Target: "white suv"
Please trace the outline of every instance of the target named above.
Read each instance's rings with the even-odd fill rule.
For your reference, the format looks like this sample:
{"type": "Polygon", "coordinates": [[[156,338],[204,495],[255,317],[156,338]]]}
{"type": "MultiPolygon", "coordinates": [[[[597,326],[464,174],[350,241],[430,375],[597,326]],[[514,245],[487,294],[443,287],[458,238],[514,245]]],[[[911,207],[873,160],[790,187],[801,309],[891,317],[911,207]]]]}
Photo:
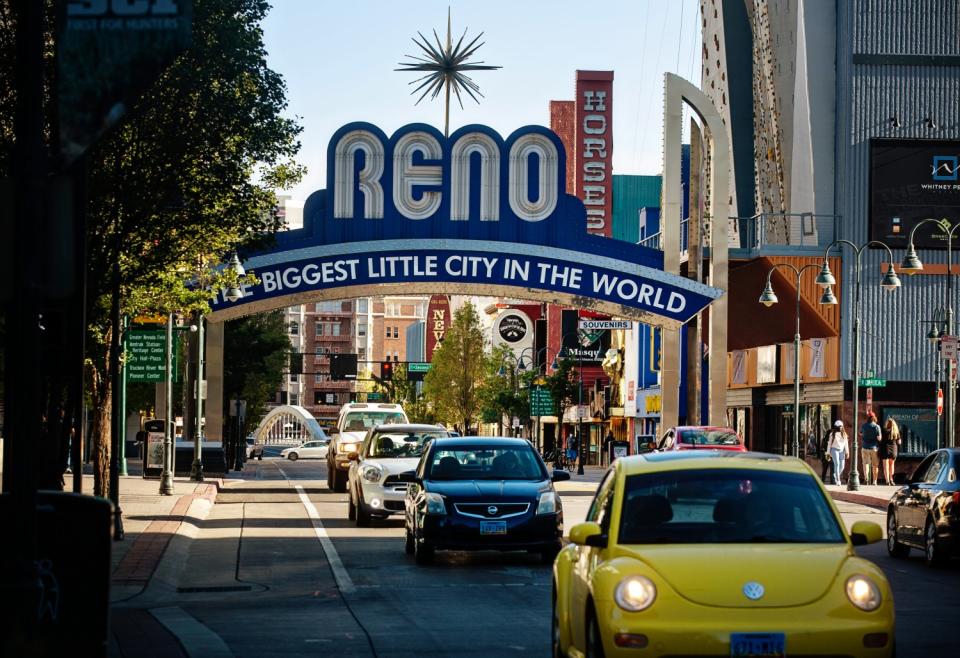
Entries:
{"type": "Polygon", "coordinates": [[[404,512],[407,484],[397,477],[403,473],[412,473],[416,468],[426,444],[432,439],[448,437],[448,433],[444,428],[433,425],[383,425],[369,431],[358,451],[350,454],[353,463],[350,467],[348,480],[349,502],[349,519],[356,521],[357,526],[368,526],[372,517],[383,518],[404,512]]]}
{"type": "Polygon", "coordinates": [[[347,474],[350,465],[349,454],[358,450],[368,431],[377,425],[394,424],[408,424],[409,420],[402,407],[398,404],[380,403],[346,403],[340,410],[336,426],[330,430],[332,437],[327,455],[327,487],[336,492],[346,492],[347,474]]]}

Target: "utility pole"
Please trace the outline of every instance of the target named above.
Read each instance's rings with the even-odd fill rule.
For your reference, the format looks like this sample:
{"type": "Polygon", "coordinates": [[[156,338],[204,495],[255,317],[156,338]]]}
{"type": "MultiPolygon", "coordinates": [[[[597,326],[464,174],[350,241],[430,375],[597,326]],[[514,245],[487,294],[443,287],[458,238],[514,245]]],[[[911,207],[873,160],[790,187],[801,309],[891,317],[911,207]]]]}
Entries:
{"type": "Polygon", "coordinates": [[[159,494],[164,495],[170,495],[174,494],[173,485],[173,460],[174,456],[173,437],[174,426],[172,417],[173,411],[172,395],[173,365],[173,314],[169,313],[167,318],[166,335],[165,364],[165,425],[163,463],[159,494]]]}

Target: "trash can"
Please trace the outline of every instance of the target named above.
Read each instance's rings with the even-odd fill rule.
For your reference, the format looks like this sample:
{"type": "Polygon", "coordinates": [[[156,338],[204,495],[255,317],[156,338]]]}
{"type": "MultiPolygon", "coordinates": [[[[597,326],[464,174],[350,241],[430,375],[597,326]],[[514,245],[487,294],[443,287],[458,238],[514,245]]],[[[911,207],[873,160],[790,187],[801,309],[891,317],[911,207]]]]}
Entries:
{"type": "Polygon", "coordinates": [[[629,442],[620,440],[613,440],[609,445],[608,463],[612,464],[615,459],[628,456],[629,452],[629,442]]]}
{"type": "MultiPolygon", "coordinates": [[[[111,555],[112,504],[108,500],[74,493],[40,491],[37,498],[38,582],[41,594],[38,632],[31,639],[25,634],[23,626],[14,623],[14,619],[28,613],[22,609],[26,601],[4,601],[4,629],[0,642],[0,655],[65,656],[69,655],[102,657],[107,655],[109,626],[109,598],[111,555]],[[9,615],[11,605],[15,611],[9,615]]],[[[0,544],[0,564],[15,565],[18,543],[8,535],[0,544]]],[[[15,502],[8,493],[0,496],[0,518],[11,519],[15,502]]],[[[7,571],[4,580],[14,575],[7,571]]]]}

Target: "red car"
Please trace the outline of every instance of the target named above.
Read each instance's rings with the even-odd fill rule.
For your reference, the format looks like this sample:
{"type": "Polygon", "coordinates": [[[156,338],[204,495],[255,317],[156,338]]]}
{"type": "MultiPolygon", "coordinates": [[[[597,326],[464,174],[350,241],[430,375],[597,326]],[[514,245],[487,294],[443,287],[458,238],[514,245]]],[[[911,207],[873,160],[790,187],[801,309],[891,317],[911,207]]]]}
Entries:
{"type": "Polygon", "coordinates": [[[657,450],[661,451],[684,450],[699,450],[704,449],[738,451],[745,452],[746,448],[742,439],[733,429],[723,427],[703,426],[679,426],[670,429],[664,434],[657,446],[657,450]]]}

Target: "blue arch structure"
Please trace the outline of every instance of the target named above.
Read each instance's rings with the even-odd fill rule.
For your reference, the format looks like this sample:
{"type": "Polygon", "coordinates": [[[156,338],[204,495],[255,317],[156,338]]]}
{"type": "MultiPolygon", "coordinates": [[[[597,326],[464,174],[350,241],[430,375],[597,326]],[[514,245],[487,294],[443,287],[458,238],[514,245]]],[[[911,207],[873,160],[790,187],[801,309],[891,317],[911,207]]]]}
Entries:
{"type": "Polygon", "coordinates": [[[257,443],[289,443],[292,438],[296,442],[326,437],[317,420],[303,406],[283,405],[272,409],[264,416],[256,429],[252,433],[257,443]],[[295,436],[290,432],[284,432],[283,425],[289,420],[295,420],[300,427],[299,436],[295,436]],[[278,423],[281,428],[281,432],[276,431],[278,423]]]}
{"type": "Polygon", "coordinates": [[[663,271],[663,252],[587,233],[585,204],[565,191],[566,155],[558,135],[541,126],[525,126],[505,138],[486,126],[468,125],[447,138],[427,124],[403,126],[390,137],[371,124],[359,122],[346,125],[333,135],[328,149],[327,188],[313,193],[305,203],[303,228],[280,232],[271,248],[245,255],[244,268],[255,273],[259,283],[244,287],[242,299],[230,303],[220,291],[215,301],[211,322],[301,303],[383,294],[457,294],[503,296],[588,308],[614,316],[673,328],[684,323],[721,295],[723,291],[663,271]]]}

